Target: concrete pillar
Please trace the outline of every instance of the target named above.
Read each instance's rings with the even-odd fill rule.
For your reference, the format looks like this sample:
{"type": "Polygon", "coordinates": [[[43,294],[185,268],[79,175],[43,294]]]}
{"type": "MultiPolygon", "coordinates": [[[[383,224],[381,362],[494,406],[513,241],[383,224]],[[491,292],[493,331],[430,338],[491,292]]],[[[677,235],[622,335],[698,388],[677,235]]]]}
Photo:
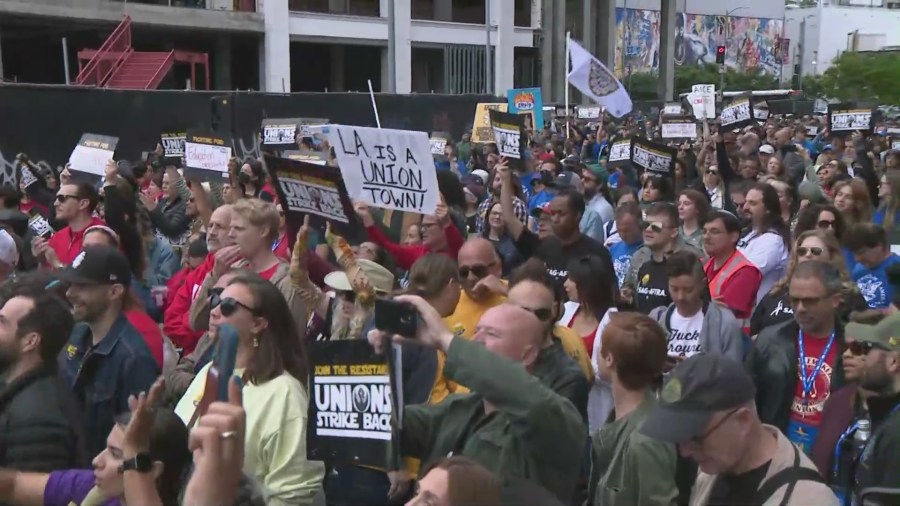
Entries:
{"type": "Polygon", "coordinates": [[[341,45],[333,44],[330,47],[330,77],[329,90],[333,92],[342,92],[346,90],[345,85],[345,47],[341,45]]]}
{"type": "Polygon", "coordinates": [[[433,9],[433,16],[435,21],[439,21],[452,22],[452,0],[434,0],[433,9]]]}
{"type": "MultiPolygon", "coordinates": [[[[598,13],[599,9],[596,2],[587,1],[583,3],[582,16],[582,43],[586,50],[593,54],[597,54],[598,44],[598,33],[596,27],[598,13]]],[[[593,101],[586,97],[573,88],[570,91],[570,96],[577,96],[581,95],[580,103],[584,105],[590,105],[593,101]]]]}
{"type": "Polygon", "coordinates": [[[659,63],[658,99],[662,101],[671,101],[674,97],[674,85],[675,69],[674,52],[675,46],[676,18],[677,14],[676,5],[676,0],[661,0],[660,25],[660,48],[659,63]]]}
{"type": "Polygon", "coordinates": [[[497,35],[495,41],[494,76],[494,88],[496,95],[505,96],[507,90],[514,87],[514,3],[507,0],[490,0],[492,17],[497,21],[497,35]]]}
{"type": "MultiPolygon", "coordinates": [[[[231,75],[232,59],[231,42],[230,38],[221,35],[216,38],[215,45],[213,76],[213,81],[210,86],[210,89],[221,90],[228,90],[233,89],[231,75]]],[[[195,89],[199,89],[198,83],[192,83],[195,89]]]]}
{"type": "Polygon", "coordinates": [[[394,93],[401,94],[411,93],[412,87],[411,29],[411,0],[394,0],[394,30],[395,52],[394,56],[395,88],[394,93]]]}
{"type": "Polygon", "coordinates": [[[597,41],[595,56],[613,72],[615,68],[615,51],[617,42],[616,33],[616,0],[599,0],[595,14],[595,37],[597,41]]]}
{"type": "Polygon", "coordinates": [[[260,73],[260,89],[269,92],[291,92],[290,71],[290,44],[288,0],[266,0],[259,3],[262,8],[265,31],[261,50],[260,73]]]}
{"type": "Polygon", "coordinates": [[[347,14],[347,0],[329,0],[328,3],[329,13],[334,14],[347,14]]]}
{"type": "Polygon", "coordinates": [[[553,18],[553,54],[552,58],[553,80],[553,99],[562,102],[564,99],[567,72],[566,63],[566,1],[556,1],[552,3],[555,10],[553,18]]]}
{"type": "Polygon", "coordinates": [[[541,36],[542,38],[540,46],[541,74],[541,86],[545,101],[555,101],[556,97],[553,93],[553,61],[554,49],[553,24],[554,9],[552,3],[548,1],[544,1],[541,6],[541,36]]]}
{"type": "Polygon", "coordinates": [[[381,71],[380,88],[373,90],[377,92],[390,92],[390,75],[391,71],[390,60],[391,56],[387,47],[382,47],[380,52],[381,66],[381,71]]]}

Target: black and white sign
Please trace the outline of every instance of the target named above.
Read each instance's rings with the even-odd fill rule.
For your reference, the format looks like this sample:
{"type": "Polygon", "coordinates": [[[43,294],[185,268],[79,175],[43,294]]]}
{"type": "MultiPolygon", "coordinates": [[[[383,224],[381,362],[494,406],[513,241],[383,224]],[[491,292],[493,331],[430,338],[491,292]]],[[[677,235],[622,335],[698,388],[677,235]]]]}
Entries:
{"type": "Polygon", "coordinates": [[[270,172],[279,200],[282,205],[287,223],[300,227],[306,214],[310,215],[312,224],[318,229],[325,230],[325,221],[331,221],[336,230],[343,232],[355,223],[355,215],[352,208],[352,202],[345,187],[339,169],[285,158],[266,156],[265,163],[270,172]]]}
{"type": "Polygon", "coordinates": [[[228,169],[228,163],[232,156],[232,150],[228,142],[220,136],[204,132],[197,132],[189,131],[186,136],[185,147],[185,166],[184,173],[186,177],[196,177],[203,181],[222,181],[229,178],[228,169]]]}
{"type": "Polygon", "coordinates": [[[607,163],[608,167],[613,168],[630,165],[631,157],[632,142],[630,138],[615,141],[610,146],[608,161],[607,163]]]}
{"type": "Polygon", "coordinates": [[[662,115],[665,116],[678,116],[683,114],[682,108],[680,103],[668,103],[663,106],[662,115]]]}
{"type": "Polygon", "coordinates": [[[181,159],[184,155],[186,136],[186,132],[165,132],[161,134],[160,139],[164,152],[164,157],[168,159],[181,159]]]}
{"type": "Polygon", "coordinates": [[[327,153],[322,151],[300,150],[286,150],[281,153],[281,157],[291,160],[299,161],[321,166],[327,165],[327,153]]]}
{"type": "Polygon", "coordinates": [[[69,161],[72,170],[103,177],[105,174],[105,167],[107,162],[114,158],[114,152],[119,138],[116,137],[84,133],[70,156],[69,161]]]}
{"type": "Polygon", "coordinates": [[[734,100],[727,106],[723,108],[720,117],[721,125],[723,130],[728,130],[741,128],[754,123],[754,109],[750,97],[743,97],[734,100]]]}
{"type": "Polygon", "coordinates": [[[445,155],[445,149],[448,142],[449,137],[446,133],[442,132],[433,132],[430,138],[431,154],[437,156],[441,156],[445,155]]]}
{"type": "Polygon", "coordinates": [[[498,150],[500,156],[508,159],[510,167],[515,170],[521,170],[524,162],[524,153],[526,146],[526,139],[524,133],[524,116],[520,115],[491,110],[489,114],[494,137],[498,150]]]}
{"type": "Polygon", "coordinates": [[[856,131],[859,131],[864,134],[868,134],[872,132],[874,124],[873,109],[869,108],[857,107],[850,104],[830,104],[828,107],[828,125],[830,134],[843,137],[848,135],[856,131]]]}
{"type": "Polygon", "coordinates": [[[284,119],[270,118],[262,119],[261,130],[262,145],[265,147],[282,148],[289,147],[296,147],[297,144],[298,130],[301,120],[297,118],[284,119]]]}
{"type": "Polygon", "coordinates": [[[366,340],[318,341],[310,344],[310,397],[307,430],[307,458],[332,464],[350,464],[385,468],[393,440],[392,417],[395,411],[389,364],[385,355],[376,355],[366,340]]]}
{"type": "Polygon", "coordinates": [[[696,139],[698,135],[698,126],[693,117],[687,116],[664,116],[660,125],[661,133],[661,137],[665,139],[696,139]]]}
{"type": "Polygon", "coordinates": [[[576,106],[577,116],[578,119],[596,119],[600,118],[601,112],[601,107],[597,106],[576,106]]]}
{"type": "Polygon", "coordinates": [[[334,149],[347,190],[354,198],[376,207],[427,214],[433,214],[440,199],[435,167],[428,135],[422,132],[337,125],[328,125],[329,142],[334,149]]]}
{"type": "Polygon", "coordinates": [[[19,162],[18,166],[20,171],[21,184],[26,189],[39,182],[38,177],[34,173],[34,171],[28,164],[19,162]]]}
{"type": "Polygon", "coordinates": [[[653,142],[641,137],[637,137],[633,139],[632,155],[631,162],[645,171],[649,171],[658,175],[672,177],[674,174],[674,164],[677,153],[677,149],[653,142]]]}
{"type": "Polygon", "coordinates": [[[30,216],[28,224],[30,228],[36,237],[48,238],[53,234],[54,230],[46,219],[36,212],[30,216]]]}

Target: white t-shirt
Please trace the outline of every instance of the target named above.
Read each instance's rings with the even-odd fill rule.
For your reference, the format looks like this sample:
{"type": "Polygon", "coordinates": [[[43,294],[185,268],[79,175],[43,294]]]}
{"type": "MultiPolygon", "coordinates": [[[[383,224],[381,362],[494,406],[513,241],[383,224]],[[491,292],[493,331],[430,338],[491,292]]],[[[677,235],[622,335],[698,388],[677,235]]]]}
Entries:
{"type": "Polygon", "coordinates": [[[757,304],[772,288],[777,281],[784,277],[788,262],[789,252],[785,247],[782,237],[774,232],[766,232],[761,235],[752,231],[738,242],[738,250],[762,272],[762,281],[756,297],[757,304]]]}
{"type": "Polygon", "coordinates": [[[682,316],[676,308],[672,313],[669,323],[668,355],[687,358],[701,352],[699,340],[700,334],[703,327],[704,317],[703,311],[698,311],[695,315],[688,317],[682,316]]]}

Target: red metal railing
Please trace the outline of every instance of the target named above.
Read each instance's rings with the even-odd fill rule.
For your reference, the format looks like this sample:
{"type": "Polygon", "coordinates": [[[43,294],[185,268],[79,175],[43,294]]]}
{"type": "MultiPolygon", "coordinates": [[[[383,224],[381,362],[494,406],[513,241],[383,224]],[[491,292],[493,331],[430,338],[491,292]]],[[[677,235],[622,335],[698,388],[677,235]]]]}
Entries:
{"type": "Polygon", "coordinates": [[[175,50],[169,52],[157,71],[148,83],[145,89],[156,89],[171,69],[174,64],[175,58],[175,50]]]}
{"type": "Polygon", "coordinates": [[[103,86],[115,70],[133,50],[131,32],[131,17],[126,15],[122,21],[101,46],[87,64],[79,73],[75,81],[77,85],[98,86],[103,86]]]}

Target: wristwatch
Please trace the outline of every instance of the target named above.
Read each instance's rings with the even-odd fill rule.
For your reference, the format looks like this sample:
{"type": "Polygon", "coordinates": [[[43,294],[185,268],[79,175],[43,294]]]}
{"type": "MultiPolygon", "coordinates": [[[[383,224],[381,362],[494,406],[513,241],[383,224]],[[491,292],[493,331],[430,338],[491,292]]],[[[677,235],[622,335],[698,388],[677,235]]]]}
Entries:
{"type": "Polygon", "coordinates": [[[127,471],[136,471],[140,473],[147,473],[153,470],[153,462],[150,455],[147,453],[137,453],[134,458],[126,460],[119,466],[119,473],[121,474],[127,471]]]}

